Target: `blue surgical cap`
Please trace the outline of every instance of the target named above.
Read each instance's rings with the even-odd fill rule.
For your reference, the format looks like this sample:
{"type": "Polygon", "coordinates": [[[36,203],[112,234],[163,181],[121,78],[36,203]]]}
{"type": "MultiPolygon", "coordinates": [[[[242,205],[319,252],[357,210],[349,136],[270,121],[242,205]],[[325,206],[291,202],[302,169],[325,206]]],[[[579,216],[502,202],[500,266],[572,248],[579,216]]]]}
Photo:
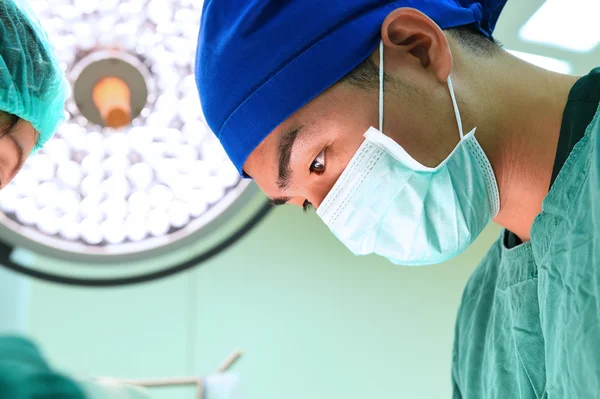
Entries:
{"type": "Polygon", "coordinates": [[[28,4],[23,0],[0,0],[0,110],[17,116],[29,122],[38,131],[39,135],[34,151],[42,147],[52,136],[60,123],[64,118],[64,104],[70,89],[47,36],[28,4]]]}
{"type": "Polygon", "coordinates": [[[506,0],[247,0],[205,0],[196,58],[195,74],[204,114],[208,124],[241,174],[243,165],[250,154],[277,126],[364,61],[374,51],[380,40],[380,28],[387,15],[395,9],[403,7],[415,8],[427,15],[443,29],[471,25],[490,38],[506,0]]]}

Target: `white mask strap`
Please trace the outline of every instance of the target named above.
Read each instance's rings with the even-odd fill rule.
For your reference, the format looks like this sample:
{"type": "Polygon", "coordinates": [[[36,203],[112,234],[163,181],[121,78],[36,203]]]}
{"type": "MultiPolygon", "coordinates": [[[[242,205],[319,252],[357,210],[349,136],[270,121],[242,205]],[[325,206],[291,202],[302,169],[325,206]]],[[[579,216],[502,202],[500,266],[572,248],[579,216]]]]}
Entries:
{"type": "Polygon", "coordinates": [[[461,117],[459,109],[457,103],[453,86],[451,77],[449,75],[448,80],[448,85],[453,105],[458,127],[461,141],[464,137],[464,136],[461,117]]]}
{"type": "Polygon", "coordinates": [[[383,133],[383,119],[384,107],[383,103],[384,99],[384,81],[383,52],[384,48],[383,41],[380,41],[380,69],[379,78],[380,82],[379,91],[379,131],[383,133]]]}

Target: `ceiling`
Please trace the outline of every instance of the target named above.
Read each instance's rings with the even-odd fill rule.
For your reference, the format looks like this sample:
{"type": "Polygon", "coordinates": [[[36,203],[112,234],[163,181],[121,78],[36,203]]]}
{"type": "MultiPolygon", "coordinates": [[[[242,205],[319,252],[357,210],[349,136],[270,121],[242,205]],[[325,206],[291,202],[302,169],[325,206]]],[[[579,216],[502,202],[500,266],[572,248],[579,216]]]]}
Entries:
{"type": "MultiPolygon", "coordinates": [[[[495,36],[507,49],[568,61],[572,67],[572,75],[584,75],[594,68],[600,66],[600,46],[587,53],[578,52],[543,44],[526,41],[520,37],[520,30],[545,2],[545,0],[513,0],[508,1],[496,27],[495,36]]],[[[598,0],[561,0],[570,2],[569,7],[580,7],[582,13],[592,12],[591,7],[598,7],[590,2],[598,0]],[[580,3],[579,6],[573,3],[580,3]]],[[[569,29],[569,20],[565,20],[564,24],[555,29],[569,29]]],[[[600,29],[589,30],[600,38],[600,29]]],[[[562,1],[560,0],[547,0],[551,1],[562,1]]]]}

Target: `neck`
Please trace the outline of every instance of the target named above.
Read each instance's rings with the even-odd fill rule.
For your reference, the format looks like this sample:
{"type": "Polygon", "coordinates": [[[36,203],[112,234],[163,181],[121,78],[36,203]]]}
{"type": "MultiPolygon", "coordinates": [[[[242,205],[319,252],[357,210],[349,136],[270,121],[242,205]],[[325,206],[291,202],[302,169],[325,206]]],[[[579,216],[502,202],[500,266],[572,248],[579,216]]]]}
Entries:
{"type": "Polygon", "coordinates": [[[552,173],[564,111],[570,90],[578,78],[549,72],[526,63],[507,53],[493,58],[464,63],[460,67],[465,77],[477,77],[471,82],[462,82],[464,87],[475,101],[465,104],[467,120],[465,126],[478,126],[477,138],[489,158],[495,173],[499,187],[501,207],[494,221],[516,234],[524,241],[529,241],[531,227],[535,218],[541,211],[543,201],[549,190],[552,173]]]}

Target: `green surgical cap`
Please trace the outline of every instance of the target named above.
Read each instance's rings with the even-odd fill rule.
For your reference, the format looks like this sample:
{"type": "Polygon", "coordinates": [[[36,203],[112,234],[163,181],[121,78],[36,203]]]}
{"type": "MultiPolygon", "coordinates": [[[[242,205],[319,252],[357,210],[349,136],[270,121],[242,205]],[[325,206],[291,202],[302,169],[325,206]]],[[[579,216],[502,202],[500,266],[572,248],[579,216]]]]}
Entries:
{"type": "Polygon", "coordinates": [[[64,104],[69,91],[69,87],[52,47],[45,32],[29,6],[24,0],[0,0],[0,110],[17,116],[29,122],[40,133],[34,151],[40,149],[53,135],[64,117],[64,104]]]}

